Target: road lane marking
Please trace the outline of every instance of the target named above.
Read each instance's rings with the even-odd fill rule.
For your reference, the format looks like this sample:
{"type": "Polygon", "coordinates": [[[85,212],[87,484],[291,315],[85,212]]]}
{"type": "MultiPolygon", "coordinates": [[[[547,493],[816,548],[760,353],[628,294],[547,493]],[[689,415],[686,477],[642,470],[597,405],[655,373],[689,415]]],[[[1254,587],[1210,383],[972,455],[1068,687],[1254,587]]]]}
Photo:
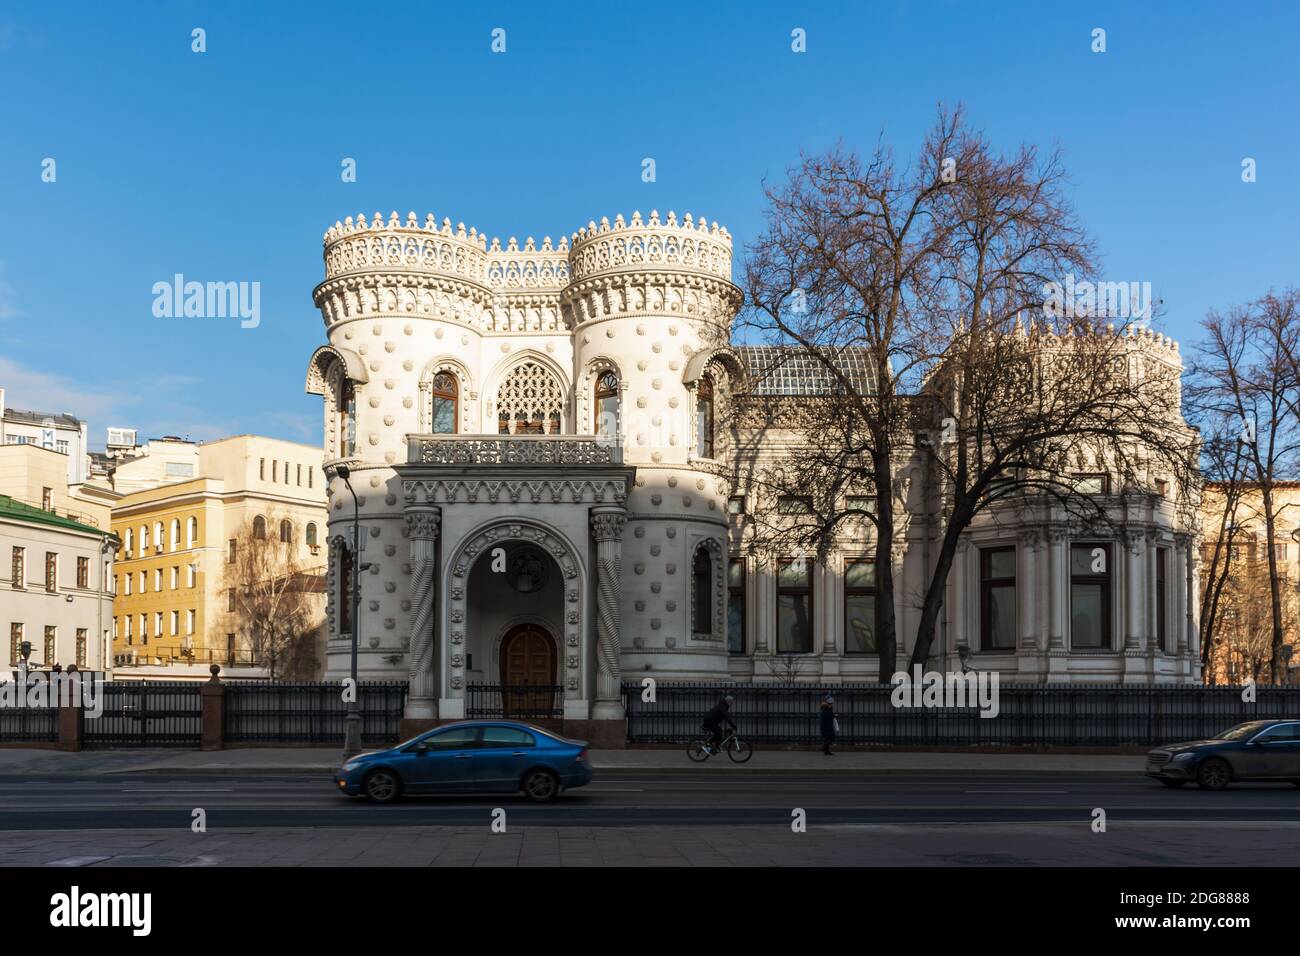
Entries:
{"type": "Polygon", "coordinates": [[[164,793],[179,794],[198,793],[221,792],[234,792],[232,788],[212,788],[190,789],[160,788],[141,788],[139,789],[123,789],[119,792],[128,793],[164,793]]]}
{"type": "Polygon", "coordinates": [[[1067,790],[1019,790],[997,789],[983,789],[979,790],[967,790],[963,792],[966,794],[1012,794],[1031,795],[1046,794],[1050,795],[1055,794],[1065,794],[1071,792],[1067,790]]]}

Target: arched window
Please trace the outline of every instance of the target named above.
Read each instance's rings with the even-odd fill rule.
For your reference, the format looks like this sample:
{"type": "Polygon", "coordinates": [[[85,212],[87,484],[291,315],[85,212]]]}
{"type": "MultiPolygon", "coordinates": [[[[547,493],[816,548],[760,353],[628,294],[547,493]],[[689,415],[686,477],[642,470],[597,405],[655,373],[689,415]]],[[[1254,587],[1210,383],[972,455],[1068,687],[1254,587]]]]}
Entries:
{"type": "Polygon", "coordinates": [[[149,548],[149,530],[148,525],[141,525],[139,529],[139,549],[142,554],[149,548]]]}
{"type": "Polygon", "coordinates": [[[266,536],[266,523],[265,518],[259,515],[255,517],[253,524],[253,537],[258,540],[264,540],[266,536]]]}
{"type": "Polygon", "coordinates": [[[309,522],[306,527],[305,532],[305,540],[307,545],[314,548],[318,545],[317,530],[317,525],[313,522],[309,522]]]}
{"type": "Polygon", "coordinates": [[[187,547],[192,548],[196,546],[198,535],[198,523],[196,517],[189,517],[187,525],[187,547]]]}
{"type": "Polygon", "coordinates": [[[703,458],[714,458],[714,402],[712,379],[706,376],[699,379],[696,398],[697,456],[703,458]]]}
{"type": "Polygon", "coordinates": [[[160,521],[155,523],[154,528],[154,546],[160,553],[164,548],[164,523],[160,521]]]}
{"type": "Polygon", "coordinates": [[[180,523],[179,519],[173,519],[171,524],[170,533],[170,547],[173,552],[180,548],[180,523]]]}
{"type": "Polygon", "coordinates": [[[619,382],[617,374],[610,370],[602,373],[596,381],[594,396],[594,431],[595,435],[612,436],[618,434],[619,392],[619,382]]]}
{"type": "Polygon", "coordinates": [[[693,601],[692,606],[692,632],[698,634],[710,634],[712,630],[713,563],[707,548],[701,547],[696,550],[692,564],[693,601]]]}
{"type": "Polygon", "coordinates": [[[129,556],[131,555],[133,548],[133,532],[131,528],[127,528],[125,532],[125,554],[129,556]]]}
{"type": "Polygon", "coordinates": [[[432,383],[431,431],[435,434],[457,434],[458,392],[458,382],[454,375],[446,371],[436,373],[432,383]]]}
{"type": "Polygon", "coordinates": [[[354,455],[356,443],[356,396],[355,385],[351,379],[344,377],[341,382],[340,397],[338,407],[338,417],[340,448],[340,455],[345,458],[354,455]]]}
{"type": "Polygon", "coordinates": [[[285,519],[280,522],[280,541],[283,543],[292,543],[292,526],[289,520],[285,519]]]}
{"type": "Polygon", "coordinates": [[[499,386],[497,397],[499,434],[559,434],[562,429],[562,412],[564,405],[564,394],[560,384],[551,373],[537,363],[526,361],[515,367],[499,386]]]}

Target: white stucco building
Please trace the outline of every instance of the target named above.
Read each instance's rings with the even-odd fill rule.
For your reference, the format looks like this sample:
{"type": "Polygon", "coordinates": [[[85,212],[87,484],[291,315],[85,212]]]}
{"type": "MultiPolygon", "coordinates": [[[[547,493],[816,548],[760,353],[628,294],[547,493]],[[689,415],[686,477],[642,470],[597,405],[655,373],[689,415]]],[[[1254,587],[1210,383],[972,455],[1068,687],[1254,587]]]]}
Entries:
{"type": "MultiPolygon", "coordinates": [[[[731,324],[743,298],[732,278],[732,243],[726,229],[689,216],[602,220],[554,243],[489,240],[474,229],[394,214],[339,222],[325,234],[326,278],[313,293],[328,335],[308,365],[307,390],[323,396],[331,542],[328,677],[347,674],[353,604],[347,587],[354,502],[337,471],[346,465],[363,535],[359,668],[362,678],[410,677],[412,719],[458,719],[477,685],[557,685],[568,720],[621,718],[619,681],[650,676],[663,680],[773,679],[786,659],[799,657],[799,680],[875,680],[878,660],[863,629],[874,599],[868,535],[848,536],[825,567],[750,552],[744,539],[744,511],[777,504],[753,500],[731,440],[719,432],[731,395],[746,388],[795,398],[810,392],[797,367],[773,362],[771,350],[731,345],[731,324]]],[[[976,526],[958,558],[934,662],[955,667],[961,646],[1009,680],[1191,680],[1197,667],[1188,532],[1154,489],[1115,499],[1131,518],[1129,539],[1103,543],[1116,557],[1103,581],[1071,574],[1072,546],[1070,526],[1047,506],[976,526]]],[[[911,465],[900,462],[902,501],[915,520],[902,521],[895,553],[899,645],[905,654],[917,621],[912,596],[924,584],[935,526],[927,520],[926,488],[911,465]]],[[[1176,345],[1153,336],[1136,344],[1177,361],[1176,345]]]]}

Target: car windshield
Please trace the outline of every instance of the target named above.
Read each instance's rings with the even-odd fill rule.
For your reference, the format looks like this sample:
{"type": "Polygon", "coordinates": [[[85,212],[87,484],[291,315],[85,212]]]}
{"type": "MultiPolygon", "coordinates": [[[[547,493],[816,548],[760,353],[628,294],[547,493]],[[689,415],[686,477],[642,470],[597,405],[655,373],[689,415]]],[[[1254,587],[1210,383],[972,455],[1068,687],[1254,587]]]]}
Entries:
{"type": "Polygon", "coordinates": [[[1249,738],[1267,726],[1267,722],[1259,721],[1253,721],[1237,725],[1217,735],[1213,739],[1234,741],[1249,738]]]}

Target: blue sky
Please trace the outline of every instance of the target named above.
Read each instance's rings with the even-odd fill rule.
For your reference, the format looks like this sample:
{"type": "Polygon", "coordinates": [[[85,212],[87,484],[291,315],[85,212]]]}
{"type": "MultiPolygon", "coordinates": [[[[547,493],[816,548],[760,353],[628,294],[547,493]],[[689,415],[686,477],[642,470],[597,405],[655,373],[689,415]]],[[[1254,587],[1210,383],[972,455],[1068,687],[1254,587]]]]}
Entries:
{"type": "Polygon", "coordinates": [[[1300,73],[1294,65],[1300,6],[1292,3],[1042,3],[962,2],[551,4],[317,3],[43,3],[0,7],[0,375],[11,406],[74,413],[90,421],[93,448],[109,424],[207,439],[247,431],[318,443],[321,400],[303,393],[304,364],[324,334],[310,291],[322,279],[321,235],[337,218],[377,210],[436,214],[502,237],[568,234],[592,219],[636,209],[704,213],[746,243],[761,222],[763,178],[777,179],[800,154],[844,142],[865,150],[882,134],[905,155],[933,120],[937,102],[965,103],[971,121],[1002,147],[1027,142],[1063,148],[1080,214],[1100,244],[1106,279],[1150,282],[1167,309],[1164,329],[1188,345],[1206,311],[1300,282],[1294,212],[1300,207],[1300,73]],[[156,319],[151,286],[180,272],[197,281],[260,281],[261,325],[245,330],[233,319],[156,319]],[[342,158],[357,159],[357,183],[341,182],[342,158]],[[507,53],[491,53],[491,30],[505,28],[507,53]],[[1240,181],[1244,157],[1257,160],[1257,182],[1240,181]],[[191,52],[193,28],[206,29],[207,53],[191,52]],[[807,30],[807,53],[790,51],[795,27],[807,30]],[[640,179],[645,156],[656,160],[657,182],[640,179]],[[1090,51],[1096,27],[1106,29],[1107,52],[1090,51]],[[57,181],[40,180],[46,157],[56,160],[57,181]]]}

